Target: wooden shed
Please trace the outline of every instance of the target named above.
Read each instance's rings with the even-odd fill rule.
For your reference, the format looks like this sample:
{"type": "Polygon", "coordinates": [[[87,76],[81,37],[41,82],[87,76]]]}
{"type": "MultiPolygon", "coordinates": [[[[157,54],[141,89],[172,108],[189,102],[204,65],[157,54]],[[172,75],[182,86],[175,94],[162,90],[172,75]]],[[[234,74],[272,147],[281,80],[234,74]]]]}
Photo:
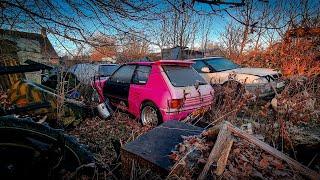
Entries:
{"type": "MultiPolygon", "coordinates": [[[[57,54],[49,40],[46,35],[46,31],[43,29],[40,34],[34,33],[17,31],[0,29],[0,69],[4,69],[4,67],[13,66],[25,65],[27,60],[31,60],[42,64],[49,65],[57,64],[59,58],[57,54]]],[[[0,89],[5,91],[13,85],[17,80],[22,79],[26,79],[34,81],[40,83],[41,77],[41,71],[37,71],[35,72],[22,73],[8,74],[4,74],[0,75],[0,89]]]]}

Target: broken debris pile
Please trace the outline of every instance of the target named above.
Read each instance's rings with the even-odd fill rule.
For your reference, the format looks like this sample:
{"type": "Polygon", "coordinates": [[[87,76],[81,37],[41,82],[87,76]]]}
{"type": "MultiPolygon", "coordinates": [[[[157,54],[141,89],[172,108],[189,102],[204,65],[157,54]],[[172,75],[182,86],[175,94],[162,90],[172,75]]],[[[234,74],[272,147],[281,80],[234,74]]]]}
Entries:
{"type": "Polygon", "coordinates": [[[35,117],[40,117],[45,120],[51,124],[58,124],[64,126],[73,126],[79,124],[82,119],[90,113],[90,111],[84,103],[70,99],[65,98],[54,93],[52,89],[46,87],[36,83],[30,81],[22,80],[17,82],[6,92],[1,92],[0,96],[1,100],[1,115],[14,114],[31,117],[38,119],[35,117]],[[58,108],[60,113],[56,113],[58,108]]]}
{"type": "Polygon", "coordinates": [[[185,137],[184,142],[178,145],[175,151],[173,151],[170,157],[175,163],[169,175],[172,177],[177,176],[183,179],[202,179],[219,177],[224,179],[241,178],[245,179],[249,178],[274,179],[290,179],[294,178],[303,179],[319,179],[320,175],[316,172],[310,169],[265,143],[235,127],[228,122],[226,122],[221,126],[216,126],[203,132],[200,136],[185,137]]]}
{"type": "Polygon", "coordinates": [[[197,177],[200,174],[201,170],[205,164],[212,148],[214,144],[214,142],[209,140],[204,139],[208,136],[204,135],[199,136],[201,137],[197,136],[183,137],[184,139],[183,143],[178,144],[175,150],[169,156],[169,158],[175,162],[176,162],[172,169],[172,172],[169,174],[179,175],[177,176],[182,176],[188,179],[192,178],[193,179],[197,177]]]}

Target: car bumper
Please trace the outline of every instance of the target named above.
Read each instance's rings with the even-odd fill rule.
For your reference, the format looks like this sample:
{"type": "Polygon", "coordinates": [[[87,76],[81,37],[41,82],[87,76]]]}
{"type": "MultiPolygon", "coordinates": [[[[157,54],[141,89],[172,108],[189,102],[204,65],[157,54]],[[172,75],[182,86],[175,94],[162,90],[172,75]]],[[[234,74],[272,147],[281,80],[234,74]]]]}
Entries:
{"type": "Polygon", "coordinates": [[[162,114],[163,122],[171,120],[177,120],[179,121],[184,119],[189,115],[195,111],[197,110],[204,109],[209,109],[211,107],[211,103],[207,103],[199,107],[195,108],[191,108],[184,110],[178,110],[172,111],[160,110],[161,114],[162,114]]]}
{"type": "Polygon", "coordinates": [[[268,83],[254,84],[246,84],[245,87],[246,90],[257,95],[258,97],[263,98],[273,96],[275,95],[275,91],[276,89],[277,93],[281,92],[284,89],[285,85],[285,81],[277,81],[268,83]]]}

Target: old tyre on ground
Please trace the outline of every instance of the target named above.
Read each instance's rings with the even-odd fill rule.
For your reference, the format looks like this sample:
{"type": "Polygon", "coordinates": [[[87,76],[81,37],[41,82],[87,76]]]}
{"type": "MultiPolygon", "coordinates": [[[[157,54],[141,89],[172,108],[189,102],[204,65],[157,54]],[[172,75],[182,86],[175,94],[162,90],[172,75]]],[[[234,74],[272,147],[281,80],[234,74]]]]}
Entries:
{"type": "Polygon", "coordinates": [[[141,121],[143,125],[145,125],[156,126],[162,123],[162,117],[160,112],[156,106],[152,103],[151,102],[147,102],[142,105],[141,112],[140,117],[141,115],[141,121]]]}
{"type": "Polygon", "coordinates": [[[0,117],[0,179],[58,179],[69,178],[70,174],[74,174],[76,170],[80,172],[78,168],[94,162],[94,159],[91,153],[89,152],[73,138],[64,134],[61,130],[54,129],[47,126],[35,123],[30,118],[24,119],[19,119],[12,116],[0,117]]]}

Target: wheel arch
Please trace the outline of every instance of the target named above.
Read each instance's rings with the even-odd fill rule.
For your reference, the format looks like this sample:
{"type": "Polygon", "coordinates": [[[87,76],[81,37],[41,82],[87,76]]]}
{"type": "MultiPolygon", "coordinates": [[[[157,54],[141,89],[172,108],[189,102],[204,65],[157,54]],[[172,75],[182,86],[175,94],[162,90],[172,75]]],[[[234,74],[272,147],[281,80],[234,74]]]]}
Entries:
{"type": "Polygon", "coordinates": [[[140,109],[139,107],[140,111],[142,110],[142,106],[147,103],[149,102],[153,104],[158,110],[160,110],[158,106],[156,105],[157,104],[152,101],[152,100],[148,99],[146,99],[142,101],[140,105],[140,109]]]}

